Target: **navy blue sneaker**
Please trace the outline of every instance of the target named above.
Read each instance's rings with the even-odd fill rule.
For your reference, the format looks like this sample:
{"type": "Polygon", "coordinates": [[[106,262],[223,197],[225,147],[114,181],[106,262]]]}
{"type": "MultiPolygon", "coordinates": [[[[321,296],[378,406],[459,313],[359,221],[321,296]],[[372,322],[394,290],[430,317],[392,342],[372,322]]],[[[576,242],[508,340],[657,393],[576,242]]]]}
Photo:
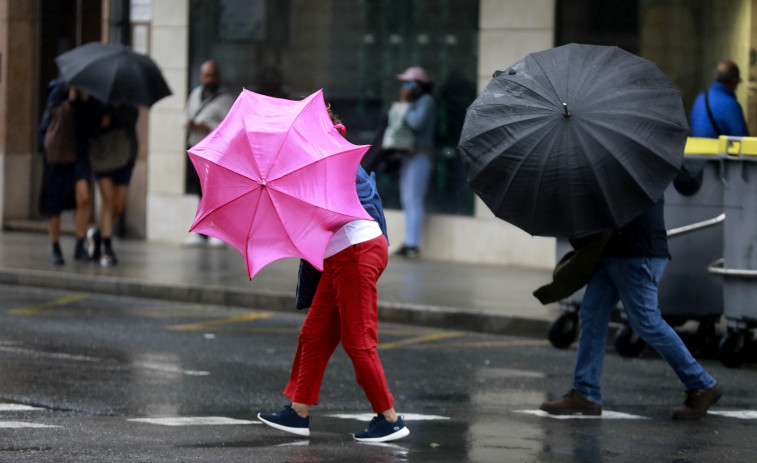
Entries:
{"type": "Polygon", "coordinates": [[[368,427],[363,431],[355,433],[354,437],[357,441],[368,442],[386,442],[400,439],[410,434],[409,430],[404,424],[403,418],[399,416],[397,422],[389,422],[382,414],[378,414],[372,420],[368,427]]]}
{"type": "Polygon", "coordinates": [[[267,414],[259,413],[257,416],[263,423],[274,428],[302,436],[310,436],[309,427],[310,417],[304,418],[299,416],[290,404],[285,406],[282,410],[271,414],[267,414]]]}

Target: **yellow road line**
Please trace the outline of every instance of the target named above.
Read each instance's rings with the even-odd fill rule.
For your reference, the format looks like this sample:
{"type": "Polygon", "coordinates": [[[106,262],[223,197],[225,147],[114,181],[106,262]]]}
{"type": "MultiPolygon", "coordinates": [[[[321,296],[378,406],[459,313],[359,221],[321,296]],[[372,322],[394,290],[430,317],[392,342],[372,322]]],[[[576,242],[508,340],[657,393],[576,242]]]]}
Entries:
{"type": "Polygon", "coordinates": [[[551,344],[546,340],[521,340],[519,341],[485,341],[477,342],[455,343],[443,343],[425,344],[418,347],[422,348],[459,348],[482,347],[499,347],[522,346],[545,346],[551,344]]]}
{"type": "Polygon", "coordinates": [[[215,327],[220,326],[243,322],[266,319],[272,318],[275,314],[266,312],[267,313],[261,313],[247,314],[240,316],[211,320],[204,322],[176,325],[168,327],[169,330],[176,331],[193,331],[204,330],[215,327]]]}
{"type": "Polygon", "coordinates": [[[451,338],[463,336],[463,333],[459,332],[439,332],[423,336],[414,337],[393,342],[379,344],[376,348],[382,350],[391,349],[410,344],[414,344],[451,338]]]}
{"type": "Polygon", "coordinates": [[[405,336],[416,335],[422,335],[427,333],[436,332],[429,329],[430,328],[410,329],[391,329],[379,328],[379,335],[401,335],[405,336]]]}
{"type": "MultiPolygon", "coordinates": [[[[242,328],[234,330],[233,331],[256,333],[279,334],[297,334],[302,330],[299,328],[288,328],[266,327],[251,327],[249,328],[242,328]]],[[[231,331],[233,330],[226,330],[231,331]]]]}
{"type": "Polygon", "coordinates": [[[48,309],[54,307],[68,304],[89,298],[89,295],[81,294],[75,294],[62,297],[39,305],[16,309],[11,310],[9,313],[15,315],[29,315],[43,313],[48,309]]]}

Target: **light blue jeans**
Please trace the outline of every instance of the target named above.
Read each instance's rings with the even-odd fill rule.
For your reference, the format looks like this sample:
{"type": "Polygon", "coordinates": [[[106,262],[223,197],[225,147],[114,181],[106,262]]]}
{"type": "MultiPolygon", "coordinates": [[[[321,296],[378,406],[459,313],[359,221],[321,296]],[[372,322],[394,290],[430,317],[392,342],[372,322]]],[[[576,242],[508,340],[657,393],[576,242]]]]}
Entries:
{"type": "Polygon", "coordinates": [[[579,312],[580,331],[573,387],[584,397],[596,403],[601,403],[600,380],[607,341],[610,313],[620,299],[622,303],[631,327],[644,341],[655,349],[671,366],[687,389],[700,390],[712,387],[716,382],[694,359],[675,331],[664,321],[658,308],[657,285],[668,262],[668,258],[603,258],[587,286],[579,312]]]}
{"type": "Polygon", "coordinates": [[[421,239],[424,216],[424,203],[432,167],[432,160],[430,154],[419,152],[415,154],[402,157],[400,171],[400,198],[405,217],[405,230],[404,245],[412,247],[418,247],[421,239]]]}

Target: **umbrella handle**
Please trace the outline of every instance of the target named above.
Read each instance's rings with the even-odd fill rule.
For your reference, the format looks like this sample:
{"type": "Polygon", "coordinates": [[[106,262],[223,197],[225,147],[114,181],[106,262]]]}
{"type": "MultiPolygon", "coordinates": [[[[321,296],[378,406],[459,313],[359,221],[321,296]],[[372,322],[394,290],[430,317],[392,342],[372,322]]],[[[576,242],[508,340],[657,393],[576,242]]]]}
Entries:
{"type": "Polygon", "coordinates": [[[343,135],[347,134],[346,133],[346,128],[345,126],[341,124],[336,124],[338,125],[334,125],[334,129],[335,128],[343,135]]]}
{"type": "Polygon", "coordinates": [[[571,114],[568,110],[567,103],[563,103],[564,113],[564,117],[566,117],[566,118],[571,116],[571,114]]]}

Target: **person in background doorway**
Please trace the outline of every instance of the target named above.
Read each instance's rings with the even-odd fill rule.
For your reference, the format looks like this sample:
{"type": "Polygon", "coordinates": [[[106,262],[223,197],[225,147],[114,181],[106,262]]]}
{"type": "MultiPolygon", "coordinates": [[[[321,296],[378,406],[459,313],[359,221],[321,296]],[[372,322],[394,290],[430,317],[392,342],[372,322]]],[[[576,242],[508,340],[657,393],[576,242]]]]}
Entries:
{"type": "MultiPolygon", "coordinates": [[[[188,98],[185,109],[186,149],[190,148],[199,142],[221,123],[236,99],[233,94],[220,87],[221,77],[219,68],[214,61],[208,60],[201,65],[200,72],[200,79],[201,85],[193,89],[188,98]]],[[[186,192],[200,196],[202,192],[199,178],[187,156],[185,156],[186,162],[186,192]]],[[[223,246],[223,241],[213,237],[192,233],[185,239],[184,244],[191,246],[208,244],[212,246],[223,246]]]]}
{"type": "Polygon", "coordinates": [[[402,156],[400,163],[400,198],[405,217],[405,228],[404,245],[394,254],[408,258],[418,257],[420,253],[420,243],[423,231],[424,213],[424,202],[432,170],[434,153],[434,138],[436,118],[436,102],[431,94],[432,84],[424,68],[414,66],[407,69],[396,77],[403,83],[400,90],[400,101],[410,103],[404,117],[406,123],[414,133],[414,146],[409,153],[402,156]]]}

